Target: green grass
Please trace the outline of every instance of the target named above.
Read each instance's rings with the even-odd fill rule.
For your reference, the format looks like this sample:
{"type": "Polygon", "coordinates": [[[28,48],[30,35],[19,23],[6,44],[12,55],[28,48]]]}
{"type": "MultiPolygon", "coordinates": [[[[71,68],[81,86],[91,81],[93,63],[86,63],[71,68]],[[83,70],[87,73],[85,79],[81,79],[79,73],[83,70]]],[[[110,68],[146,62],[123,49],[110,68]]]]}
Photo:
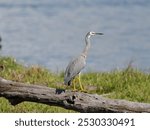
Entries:
{"type": "MultiPolygon", "coordinates": [[[[150,103],[150,74],[143,73],[143,72],[129,66],[126,69],[122,70],[116,70],[109,72],[92,72],[86,73],[81,76],[82,83],[89,93],[96,93],[102,95],[104,95],[110,98],[121,99],[126,99],[126,100],[142,102],[150,103]]],[[[59,74],[53,73],[49,70],[39,66],[24,67],[23,65],[17,63],[13,58],[7,57],[0,57],[0,77],[19,82],[29,83],[32,84],[45,85],[50,87],[59,88],[63,88],[63,77],[64,73],[60,72],[59,74]]],[[[58,107],[51,106],[45,105],[38,103],[24,102],[14,107],[14,106],[10,105],[8,101],[4,98],[0,98],[0,112],[73,112],[75,111],[68,110],[58,107]]],[[[79,86],[77,83],[77,87],[79,86]]]]}

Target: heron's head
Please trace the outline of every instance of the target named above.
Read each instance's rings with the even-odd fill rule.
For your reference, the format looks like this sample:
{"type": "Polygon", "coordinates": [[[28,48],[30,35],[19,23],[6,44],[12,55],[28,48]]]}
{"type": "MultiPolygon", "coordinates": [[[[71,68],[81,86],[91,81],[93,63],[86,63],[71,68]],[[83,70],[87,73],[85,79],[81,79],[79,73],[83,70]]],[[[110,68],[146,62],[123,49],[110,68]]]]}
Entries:
{"type": "Polygon", "coordinates": [[[91,36],[98,35],[103,35],[103,33],[98,33],[91,31],[87,33],[86,37],[90,38],[91,36]]]}

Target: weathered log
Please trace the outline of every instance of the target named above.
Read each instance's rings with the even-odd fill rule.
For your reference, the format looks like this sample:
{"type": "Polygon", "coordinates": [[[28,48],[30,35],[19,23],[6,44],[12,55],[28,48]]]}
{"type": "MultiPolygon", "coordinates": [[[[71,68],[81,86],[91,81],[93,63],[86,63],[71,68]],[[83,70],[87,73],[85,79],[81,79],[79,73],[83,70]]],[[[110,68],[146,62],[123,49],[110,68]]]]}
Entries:
{"type": "Polygon", "coordinates": [[[4,97],[9,100],[9,101],[12,105],[16,105],[24,101],[28,101],[46,104],[52,106],[59,106],[68,109],[74,110],[80,112],[150,112],[150,104],[146,103],[141,103],[128,101],[124,100],[112,99],[106,98],[96,94],[91,94],[79,92],[72,92],[74,91],[60,89],[52,88],[44,86],[34,85],[16,82],[0,78],[0,97],[4,97]]]}

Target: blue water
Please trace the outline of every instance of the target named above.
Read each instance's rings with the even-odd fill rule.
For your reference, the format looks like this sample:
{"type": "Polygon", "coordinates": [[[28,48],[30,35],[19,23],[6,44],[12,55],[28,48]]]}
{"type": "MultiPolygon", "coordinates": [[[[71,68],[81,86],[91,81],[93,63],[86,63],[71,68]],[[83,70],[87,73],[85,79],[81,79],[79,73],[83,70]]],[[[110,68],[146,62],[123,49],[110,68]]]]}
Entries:
{"type": "Polygon", "coordinates": [[[96,36],[91,38],[92,46],[89,53],[87,61],[87,66],[84,71],[109,71],[115,69],[121,69],[127,66],[131,60],[133,61],[132,65],[145,71],[150,71],[150,0],[77,0],[0,0],[0,34],[2,38],[2,43],[3,47],[0,53],[0,55],[15,57],[17,61],[26,65],[38,65],[43,66],[53,71],[59,71],[64,70],[70,60],[81,52],[85,45],[84,38],[87,32],[90,31],[103,32],[105,36],[96,36]]]}

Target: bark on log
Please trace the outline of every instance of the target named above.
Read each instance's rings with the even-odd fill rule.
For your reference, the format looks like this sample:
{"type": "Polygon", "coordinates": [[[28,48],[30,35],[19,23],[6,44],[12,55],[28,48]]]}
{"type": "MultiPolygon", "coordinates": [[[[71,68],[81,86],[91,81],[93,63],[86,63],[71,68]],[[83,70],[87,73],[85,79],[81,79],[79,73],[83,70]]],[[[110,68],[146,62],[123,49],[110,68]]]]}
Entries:
{"type": "Polygon", "coordinates": [[[65,90],[61,89],[51,88],[44,86],[34,85],[16,82],[11,81],[0,78],[0,97],[4,97],[9,100],[9,101],[12,105],[16,105],[24,101],[28,101],[41,103],[46,104],[52,106],[58,106],[80,112],[100,112],[98,113],[105,112],[150,112],[150,104],[146,103],[141,103],[122,100],[105,98],[99,95],[95,94],[91,94],[79,92],[73,92],[69,90],[65,90]]]}

